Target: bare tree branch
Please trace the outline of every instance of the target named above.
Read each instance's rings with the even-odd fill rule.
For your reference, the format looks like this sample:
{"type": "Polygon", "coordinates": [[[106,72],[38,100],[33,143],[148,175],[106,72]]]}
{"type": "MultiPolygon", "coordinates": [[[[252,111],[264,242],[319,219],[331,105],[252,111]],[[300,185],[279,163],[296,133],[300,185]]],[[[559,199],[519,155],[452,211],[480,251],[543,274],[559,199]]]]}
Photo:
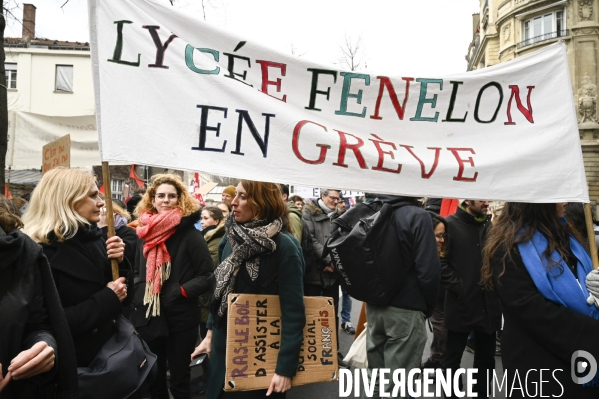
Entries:
{"type": "Polygon", "coordinates": [[[296,44],[292,42],[290,42],[287,47],[292,55],[294,56],[301,57],[307,53],[309,51],[304,51],[300,50],[298,46],[296,46],[296,44]]]}
{"type": "Polygon", "coordinates": [[[366,68],[366,63],[368,58],[363,43],[362,35],[360,35],[355,39],[346,33],[342,42],[338,44],[339,57],[336,63],[345,67],[352,71],[357,71],[366,68]]]}

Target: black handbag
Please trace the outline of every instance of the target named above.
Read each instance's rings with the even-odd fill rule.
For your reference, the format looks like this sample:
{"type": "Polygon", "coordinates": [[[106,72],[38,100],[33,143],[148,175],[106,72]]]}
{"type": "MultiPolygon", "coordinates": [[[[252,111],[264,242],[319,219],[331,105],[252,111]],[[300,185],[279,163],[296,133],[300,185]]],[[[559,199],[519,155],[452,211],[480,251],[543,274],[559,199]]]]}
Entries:
{"type": "Polygon", "coordinates": [[[115,321],[115,332],[103,346],[88,367],[77,367],[79,399],[102,399],[106,398],[115,399],[127,398],[137,391],[143,384],[147,385],[155,374],[157,356],[149,350],[148,346],[140,337],[131,323],[124,316],[119,316],[115,321]]]}

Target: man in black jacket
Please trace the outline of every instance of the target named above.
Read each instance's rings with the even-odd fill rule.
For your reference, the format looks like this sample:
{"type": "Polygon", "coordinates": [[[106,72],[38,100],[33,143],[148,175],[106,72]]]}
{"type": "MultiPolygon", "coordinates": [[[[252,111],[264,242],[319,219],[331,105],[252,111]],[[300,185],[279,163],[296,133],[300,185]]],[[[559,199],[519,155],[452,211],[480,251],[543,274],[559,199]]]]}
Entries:
{"type": "Polygon", "coordinates": [[[445,326],[448,331],[445,356],[445,366],[454,371],[459,368],[463,352],[470,332],[474,332],[475,351],[473,368],[478,369],[476,391],[479,397],[486,397],[486,371],[494,369],[495,343],[495,332],[501,328],[501,312],[500,303],[495,292],[485,290],[480,283],[481,279],[482,257],[481,253],[486,232],[491,223],[487,213],[489,201],[463,200],[454,215],[447,217],[449,240],[448,263],[442,265],[442,282],[447,290],[445,302],[445,326]]]}
{"type": "MultiPolygon", "coordinates": [[[[437,299],[440,274],[440,265],[431,217],[426,211],[420,208],[415,198],[389,195],[378,195],[379,200],[398,207],[393,212],[397,231],[398,241],[401,252],[401,260],[399,264],[407,270],[409,278],[387,306],[365,305],[368,322],[367,335],[367,356],[369,370],[387,368],[393,370],[404,369],[407,375],[411,369],[419,368],[427,338],[424,320],[432,314],[437,299]]],[[[373,397],[380,397],[379,385],[377,380],[373,397]]],[[[387,392],[393,391],[391,385],[387,392]]]]}
{"type": "MultiPolygon", "coordinates": [[[[311,236],[314,254],[320,260],[320,264],[311,267],[307,264],[307,268],[304,278],[304,296],[325,296],[334,298],[334,305],[337,330],[339,327],[339,296],[340,282],[334,272],[334,267],[330,255],[323,256],[325,245],[330,235],[332,220],[336,219],[339,215],[337,206],[341,198],[341,191],[337,189],[333,189],[321,188],[321,198],[313,202],[306,202],[302,212],[302,223],[306,225],[311,236]]],[[[340,368],[349,368],[349,365],[343,361],[344,356],[338,351],[338,363],[340,368]]],[[[337,343],[339,350],[339,339],[337,343]]]]}

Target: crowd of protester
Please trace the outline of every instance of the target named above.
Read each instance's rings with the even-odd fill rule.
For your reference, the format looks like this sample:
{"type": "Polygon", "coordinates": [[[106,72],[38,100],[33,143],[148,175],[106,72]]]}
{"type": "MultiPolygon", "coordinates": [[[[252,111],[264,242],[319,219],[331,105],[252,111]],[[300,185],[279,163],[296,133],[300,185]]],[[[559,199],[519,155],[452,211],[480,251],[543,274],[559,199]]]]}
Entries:
{"type": "MultiPolygon", "coordinates": [[[[339,333],[360,334],[364,316],[368,320],[366,347],[370,373],[374,368],[444,370],[474,367],[482,374],[475,387],[479,397],[487,397],[486,371],[494,370],[499,337],[504,370],[524,374],[533,369],[564,369],[566,373],[549,381],[543,393],[580,398],[599,398],[599,375],[588,384],[576,384],[570,377],[570,362],[573,352],[584,351],[599,356],[599,272],[592,271],[589,240],[581,204],[548,204],[506,203],[492,220],[488,201],[463,199],[453,216],[440,217],[440,199],[421,200],[402,196],[367,194],[366,202],[377,200],[398,206],[393,210],[403,262],[413,270],[387,307],[364,303],[360,321],[354,326],[350,320],[352,300],[343,288],[325,246],[335,220],[351,205],[339,189],[325,188],[314,201],[291,194],[287,185],[243,180],[224,189],[221,202],[202,206],[176,174],[154,175],[146,188],[123,201],[113,200],[115,236],[108,237],[106,206],[95,177],[82,171],[60,168],[46,172],[29,200],[0,198],[0,398],[77,398],[77,367],[87,367],[114,332],[114,319],[124,313],[158,359],[149,384],[129,397],[170,398],[185,399],[204,391],[209,399],[230,398],[286,397],[297,370],[305,320],[303,296],[333,296],[339,333]],[[280,296],[282,315],[282,338],[275,371],[267,389],[225,394],[227,296],[232,293],[271,294],[280,296]],[[191,381],[189,361],[205,352],[209,357],[201,381],[191,381]],[[427,318],[434,332],[428,359],[423,359],[427,318]],[[462,355],[470,341],[474,354],[473,365],[461,365],[462,355]],[[119,277],[114,279],[110,263],[118,262],[119,277]]],[[[350,367],[337,347],[339,367],[350,367]]]]}

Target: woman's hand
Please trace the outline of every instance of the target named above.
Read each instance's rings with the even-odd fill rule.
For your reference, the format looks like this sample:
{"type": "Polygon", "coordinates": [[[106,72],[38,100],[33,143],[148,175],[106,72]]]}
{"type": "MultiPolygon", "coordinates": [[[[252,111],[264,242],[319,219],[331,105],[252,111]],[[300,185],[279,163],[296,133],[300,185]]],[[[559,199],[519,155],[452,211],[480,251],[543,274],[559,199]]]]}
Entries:
{"type": "Polygon", "coordinates": [[[8,384],[11,380],[12,379],[12,375],[11,372],[9,372],[3,377],[2,369],[2,365],[0,363],[0,392],[4,391],[3,390],[8,384]]]}
{"type": "Polygon", "coordinates": [[[97,222],[97,227],[100,228],[106,227],[108,224],[107,225],[106,209],[104,206],[100,211],[100,219],[98,223],[97,222]]]}
{"type": "Polygon", "coordinates": [[[599,308],[599,270],[592,270],[586,277],[586,286],[590,294],[589,298],[587,298],[587,302],[589,305],[593,304],[599,308]]]}
{"type": "Polygon", "coordinates": [[[29,349],[21,352],[12,360],[8,370],[14,380],[18,380],[27,378],[50,371],[54,365],[55,358],[54,349],[45,342],[43,341],[38,342],[29,349]]]}
{"type": "Polygon", "coordinates": [[[120,237],[114,236],[109,238],[106,242],[107,250],[107,254],[109,259],[116,259],[120,264],[124,258],[124,254],[125,244],[120,237]]]}
{"type": "Polygon", "coordinates": [[[125,283],[125,277],[121,277],[116,280],[112,281],[107,284],[107,287],[113,290],[121,302],[125,300],[127,296],[127,286],[125,283]]]}
{"type": "Polygon", "coordinates": [[[191,360],[192,360],[199,355],[205,353],[207,354],[208,358],[210,358],[210,355],[212,343],[212,330],[207,330],[206,336],[202,341],[195,349],[193,353],[191,355],[191,360]]]}
{"type": "Polygon", "coordinates": [[[279,375],[275,373],[272,378],[271,383],[267,392],[265,396],[270,396],[271,392],[279,393],[283,393],[287,391],[291,388],[291,378],[289,377],[279,375]]]}

